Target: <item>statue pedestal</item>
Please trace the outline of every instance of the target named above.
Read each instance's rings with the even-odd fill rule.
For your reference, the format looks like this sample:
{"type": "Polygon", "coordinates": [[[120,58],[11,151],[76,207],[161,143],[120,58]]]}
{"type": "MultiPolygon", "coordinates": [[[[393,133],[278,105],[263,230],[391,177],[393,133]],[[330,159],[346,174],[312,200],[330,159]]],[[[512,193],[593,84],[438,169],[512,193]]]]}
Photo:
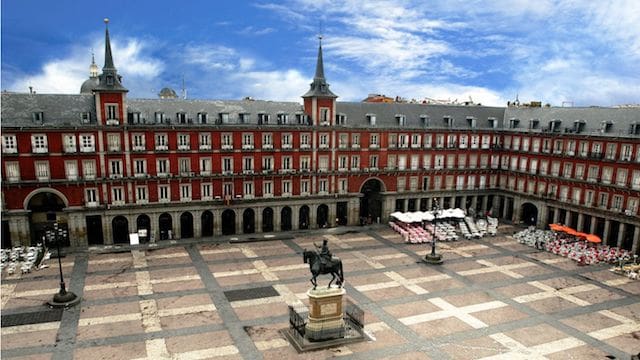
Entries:
{"type": "Polygon", "coordinates": [[[307,293],[309,300],[310,307],[308,321],[305,328],[305,337],[310,341],[321,341],[345,337],[345,327],[343,319],[343,298],[346,292],[343,288],[324,289],[309,290],[307,293]]]}

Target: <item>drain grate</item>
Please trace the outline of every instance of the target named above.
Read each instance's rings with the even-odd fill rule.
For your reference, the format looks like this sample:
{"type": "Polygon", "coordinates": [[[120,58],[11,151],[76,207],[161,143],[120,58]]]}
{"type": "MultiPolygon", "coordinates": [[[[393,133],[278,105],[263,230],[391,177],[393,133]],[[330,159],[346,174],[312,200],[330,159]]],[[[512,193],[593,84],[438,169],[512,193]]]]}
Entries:
{"type": "Polygon", "coordinates": [[[60,321],[62,317],[63,312],[63,308],[56,308],[52,309],[48,309],[43,311],[34,311],[21,313],[2,315],[1,318],[1,327],[8,327],[21,325],[36,324],[50,322],[60,321]]]}
{"type": "Polygon", "coordinates": [[[246,289],[225,291],[224,293],[228,301],[233,302],[233,301],[248,300],[270,297],[279,296],[279,294],[271,285],[266,287],[262,287],[246,289]]]}

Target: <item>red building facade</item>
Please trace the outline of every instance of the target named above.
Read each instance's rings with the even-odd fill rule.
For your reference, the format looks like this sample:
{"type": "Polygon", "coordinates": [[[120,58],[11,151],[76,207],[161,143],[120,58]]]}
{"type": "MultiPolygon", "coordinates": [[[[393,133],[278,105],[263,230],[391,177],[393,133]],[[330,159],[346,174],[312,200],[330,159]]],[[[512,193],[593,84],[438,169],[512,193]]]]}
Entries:
{"type": "Polygon", "coordinates": [[[320,45],[314,79],[302,102],[185,100],[181,99],[129,99],[114,66],[107,29],[104,66],[101,74],[93,73],[78,95],[2,93],[2,246],[40,242],[43,230],[55,220],[69,227],[70,245],[83,246],[129,242],[129,234],[144,229],[145,241],[307,229],[387,220],[392,211],[430,210],[436,198],[443,207],[460,207],[515,222],[534,223],[541,227],[560,221],[581,231],[599,234],[605,242],[638,252],[640,232],[640,108],[602,108],[500,107],[337,102],[325,79],[320,45]]]}

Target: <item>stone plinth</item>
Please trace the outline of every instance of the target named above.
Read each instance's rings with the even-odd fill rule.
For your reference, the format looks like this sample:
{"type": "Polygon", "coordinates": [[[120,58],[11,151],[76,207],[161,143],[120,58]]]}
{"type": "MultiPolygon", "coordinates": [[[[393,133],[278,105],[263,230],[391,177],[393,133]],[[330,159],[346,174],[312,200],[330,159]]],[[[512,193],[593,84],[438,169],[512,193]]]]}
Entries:
{"type": "Polygon", "coordinates": [[[343,298],[346,292],[343,288],[330,288],[324,289],[309,290],[307,293],[310,305],[308,321],[305,328],[305,337],[310,341],[321,341],[345,337],[345,328],[343,318],[343,298]]]}

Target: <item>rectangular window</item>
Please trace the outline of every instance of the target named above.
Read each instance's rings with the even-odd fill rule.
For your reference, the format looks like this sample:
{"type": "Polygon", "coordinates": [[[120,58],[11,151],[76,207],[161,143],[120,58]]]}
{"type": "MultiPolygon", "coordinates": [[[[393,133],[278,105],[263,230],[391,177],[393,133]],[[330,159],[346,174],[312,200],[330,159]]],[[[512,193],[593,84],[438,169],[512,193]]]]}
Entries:
{"type": "Polygon", "coordinates": [[[354,149],[359,149],[360,147],[360,134],[352,134],[351,139],[351,147],[354,149]]]}
{"type": "Polygon", "coordinates": [[[98,191],[94,188],[87,188],[85,191],[85,205],[88,207],[95,207],[99,205],[98,191]]]}
{"type": "Polygon", "coordinates": [[[201,184],[201,200],[212,200],[212,185],[209,183],[205,183],[201,184]]]}
{"type": "Polygon", "coordinates": [[[71,134],[66,134],[64,135],[63,136],[63,145],[64,149],[63,149],[65,153],[74,153],[77,151],[76,144],[76,136],[71,134]]]}
{"type": "MultiPolygon", "coordinates": [[[[117,120],[119,119],[118,112],[118,104],[105,104],[106,116],[107,123],[108,121],[111,120],[117,120]]],[[[111,125],[108,123],[107,124],[107,125],[111,125]]]]}
{"type": "Polygon", "coordinates": [[[282,183],[282,196],[291,196],[291,181],[289,180],[283,180],[282,183]]]}
{"type": "Polygon", "coordinates": [[[112,204],[115,205],[123,205],[124,203],[124,192],[122,187],[113,187],[111,192],[112,198],[112,204]]]}
{"type": "Polygon", "coordinates": [[[144,204],[148,203],[148,191],[147,186],[136,186],[136,203],[140,204],[144,204]]]}
{"type": "Polygon", "coordinates": [[[223,133],[222,135],[221,133],[221,138],[222,150],[229,150],[233,149],[233,138],[231,133],[223,133]]]}
{"type": "Polygon", "coordinates": [[[273,197],[273,182],[271,181],[264,181],[263,184],[263,197],[273,197]]]}
{"type": "Polygon", "coordinates": [[[158,185],[158,201],[162,203],[170,202],[171,198],[169,185],[158,185]]]}
{"type": "Polygon", "coordinates": [[[300,167],[299,165],[300,170],[305,172],[309,170],[310,168],[310,157],[308,156],[304,156],[300,157],[300,167]]]}
{"type": "Polygon", "coordinates": [[[66,178],[71,181],[74,181],[78,179],[78,168],[77,161],[75,160],[69,160],[65,161],[65,170],[66,178]]]}
{"type": "Polygon", "coordinates": [[[344,133],[340,133],[342,134],[339,134],[339,140],[338,145],[339,149],[346,149],[348,146],[348,134],[344,133]]]}
{"type": "Polygon", "coordinates": [[[303,196],[311,194],[309,192],[309,180],[302,180],[300,183],[300,195],[304,195],[303,196]]]}
{"type": "Polygon", "coordinates": [[[300,149],[308,149],[311,147],[310,134],[305,133],[300,135],[300,149]]]}
{"type": "Polygon", "coordinates": [[[5,162],[5,164],[6,180],[10,182],[16,182],[20,180],[20,176],[19,163],[17,162],[5,162]]]}
{"type": "Polygon", "coordinates": [[[111,160],[109,161],[110,165],[110,177],[113,178],[121,178],[122,176],[122,161],[120,160],[111,160]]]}
{"type": "Polygon", "coordinates": [[[359,156],[355,155],[351,157],[351,170],[354,171],[359,171],[360,167],[359,158],[359,156]]]}
{"type": "Polygon", "coordinates": [[[159,151],[164,151],[168,150],[168,139],[167,134],[161,133],[155,135],[155,149],[159,151]]]}
{"type": "Polygon", "coordinates": [[[318,192],[320,195],[324,195],[328,194],[328,180],[326,179],[320,179],[318,183],[318,192]]]}
{"type": "Polygon", "coordinates": [[[145,134],[144,134],[137,133],[132,135],[133,143],[132,150],[135,151],[142,151],[146,150],[145,145],[146,141],[145,140],[145,134]]]}
{"type": "Polygon", "coordinates": [[[180,189],[181,201],[190,201],[191,199],[191,184],[180,184],[180,189]]]}
{"type": "Polygon", "coordinates": [[[84,153],[88,153],[95,152],[95,139],[93,134],[84,134],[80,135],[80,147],[81,145],[80,151],[84,153]]]}
{"type": "Polygon", "coordinates": [[[16,153],[18,152],[17,143],[17,139],[15,135],[2,135],[2,149],[3,153],[16,153]]]}
{"type": "Polygon", "coordinates": [[[107,134],[108,150],[108,151],[112,152],[116,152],[121,151],[120,139],[120,135],[118,134],[107,134]]]}
{"type": "Polygon", "coordinates": [[[211,150],[211,134],[209,133],[200,133],[199,136],[199,150],[211,150]]]}
{"type": "Polygon", "coordinates": [[[180,158],[178,159],[179,171],[181,176],[191,176],[191,165],[190,158],[180,158]]]}
{"type": "Polygon", "coordinates": [[[272,171],[273,171],[273,162],[274,164],[273,157],[268,156],[270,157],[263,157],[262,160],[262,167],[263,173],[268,173],[272,171]]]}
{"type": "Polygon", "coordinates": [[[243,133],[242,138],[243,138],[242,149],[253,149],[254,147],[253,134],[251,133],[243,133]]]}
{"type": "Polygon", "coordinates": [[[263,133],[262,136],[262,149],[272,149],[273,147],[272,133],[263,133]]]}
{"type": "Polygon", "coordinates": [[[190,150],[190,138],[189,134],[178,134],[178,150],[190,150]]]}
{"type": "Polygon", "coordinates": [[[281,135],[281,145],[282,149],[291,149],[292,147],[292,138],[291,134],[287,133],[281,135]]]}
{"type": "Polygon", "coordinates": [[[323,172],[327,172],[328,170],[328,157],[326,156],[320,156],[318,159],[318,171],[323,172]]]}
{"type": "Polygon", "coordinates": [[[46,181],[50,179],[49,165],[49,161],[37,161],[34,163],[35,167],[36,177],[38,181],[46,181]]]}
{"type": "Polygon", "coordinates": [[[144,177],[147,175],[147,171],[146,160],[144,159],[136,159],[133,161],[134,165],[134,176],[137,177],[144,177]]]}
{"type": "Polygon", "coordinates": [[[48,152],[48,148],[47,139],[46,135],[40,134],[35,134],[31,136],[32,148],[32,152],[35,153],[46,153],[48,152]]]}
{"type": "Polygon", "coordinates": [[[229,175],[233,173],[233,158],[231,157],[225,157],[222,159],[222,163],[223,169],[222,167],[223,175],[229,175]]]}
{"type": "Polygon", "coordinates": [[[243,183],[244,197],[245,198],[249,199],[254,197],[254,183],[251,181],[247,181],[243,183]]]}
{"type": "Polygon", "coordinates": [[[347,194],[348,192],[348,183],[347,179],[339,179],[339,188],[338,190],[340,194],[347,194]]]}
{"type": "Polygon", "coordinates": [[[253,159],[254,161],[253,157],[243,157],[243,174],[253,174],[254,166],[253,159]]]}
{"type": "Polygon", "coordinates": [[[84,179],[88,180],[92,180],[96,178],[96,165],[95,160],[83,160],[82,163],[83,171],[83,175],[84,179]]]}
{"type": "Polygon", "coordinates": [[[369,166],[370,170],[374,171],[378,170],[378,155],[371,155],[369,158],[369,166]]]}
{"type": "Polygon", "coordinates": [[[319,148],[323,149],[323,148],[325,149],[329,147],[328,138],[329,138],[328,134],[324,133],[323,133],[319,135],[319,148]]]}
{"type": "Polygon", "coordinates": [[[199,125],[200,124],[207,124],[208,122],[208,117],[207,113],[199,112],[201,113],[197,113],[197,117],[199,125]]]}
{"type": "Polygon", "coordinates": [[[212,168],[211,161],[212,161],[210,157],[202,157],[199,162],[200,166],[200,175],[203,176],[210,176],[211,174],[212,168]]]}
{"type": "Polygon", "coordinates": [[[156,168],[157,176],[162,177],[166,177],[170,175],[169,171],[170,169],[169,164],[169,160],[167,159],[157,159],[156,162],[156,168]]]}
{"type": "Polygon", "coordinates": [[[379,139],[378,134],[371,134],[370,137],[370,142],[369,147],[372,148],[378,148],[379,146],[379,139]]]}

